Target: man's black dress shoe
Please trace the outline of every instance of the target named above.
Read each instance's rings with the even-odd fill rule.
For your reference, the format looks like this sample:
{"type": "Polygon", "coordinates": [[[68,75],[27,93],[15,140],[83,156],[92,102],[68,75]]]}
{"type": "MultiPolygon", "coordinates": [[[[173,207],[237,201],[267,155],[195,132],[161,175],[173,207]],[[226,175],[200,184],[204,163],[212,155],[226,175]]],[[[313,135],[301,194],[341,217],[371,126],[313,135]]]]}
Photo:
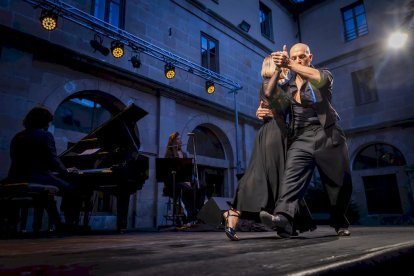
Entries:
{"type": "Polygon", "coordinates": [[[276,215],[277,216],[272,215],[265,211],[261,211],[260,214],[260,218],[263,224],[271,228],[272,229],[276,230],[278,235],[283,238],[288,238],[294,235],[292,223],[284,216],[280,214],[276,215]]]}
{"type": "Polygon", "coordinates": [[[348,228],[337,228],[335,229],[338,236],[350,236],[351,234],[351,233],[348,228]]]}

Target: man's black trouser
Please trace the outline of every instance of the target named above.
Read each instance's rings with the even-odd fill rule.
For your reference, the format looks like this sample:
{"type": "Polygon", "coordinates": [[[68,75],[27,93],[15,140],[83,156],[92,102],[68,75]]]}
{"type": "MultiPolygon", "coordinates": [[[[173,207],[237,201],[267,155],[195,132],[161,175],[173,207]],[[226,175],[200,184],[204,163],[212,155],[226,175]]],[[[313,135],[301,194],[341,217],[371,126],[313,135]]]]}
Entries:
{"type": "Polygon", "coordinates": [[[318,168],[322,182],[328,195],[331,207],[331,220],[330,225],[335,228],[347,228],[349,223],[345,215],[352,193],[352,182],[350,173],[348,151],[345,138],[342,131],[338,126],[334,125],[326,129],[319,125],[312,125],[296,131],[296,135],[289,148],[287,154],[285,174],[281,189],[281,195],[276,204],[275,213],[282,213],[293,219],[298,209],[298,202],[303,199],[310,182],[315,166],[318,168]]]}

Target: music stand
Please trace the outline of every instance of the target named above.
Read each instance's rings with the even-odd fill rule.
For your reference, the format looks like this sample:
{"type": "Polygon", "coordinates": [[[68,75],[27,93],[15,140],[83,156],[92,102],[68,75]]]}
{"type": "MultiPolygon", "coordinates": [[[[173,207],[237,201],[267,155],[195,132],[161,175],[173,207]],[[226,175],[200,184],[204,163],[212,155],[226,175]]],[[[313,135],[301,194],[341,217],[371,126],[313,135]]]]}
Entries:
{"type": "Polygon", "coordinates": [[[176,223],[176,205],[178,204],[176,194],[176,182],[191,182],[192,178],[192,172],[193,168],[192,163],[192,158],[156,158],[156,178],[158,182],[167,182],[171,181],[173,186],[173,227],[176,223]]]}

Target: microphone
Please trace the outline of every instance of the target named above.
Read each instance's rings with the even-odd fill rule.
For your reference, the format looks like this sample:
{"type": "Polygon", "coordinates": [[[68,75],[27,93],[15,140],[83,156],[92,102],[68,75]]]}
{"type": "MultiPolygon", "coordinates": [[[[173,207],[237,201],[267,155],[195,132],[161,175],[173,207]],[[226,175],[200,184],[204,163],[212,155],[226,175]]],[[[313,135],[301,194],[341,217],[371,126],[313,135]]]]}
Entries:
{"type": "Polygon", "coordinates": [[[194,133],[187,133],[188,136],[194,136],[196,134],[194,133]]]}

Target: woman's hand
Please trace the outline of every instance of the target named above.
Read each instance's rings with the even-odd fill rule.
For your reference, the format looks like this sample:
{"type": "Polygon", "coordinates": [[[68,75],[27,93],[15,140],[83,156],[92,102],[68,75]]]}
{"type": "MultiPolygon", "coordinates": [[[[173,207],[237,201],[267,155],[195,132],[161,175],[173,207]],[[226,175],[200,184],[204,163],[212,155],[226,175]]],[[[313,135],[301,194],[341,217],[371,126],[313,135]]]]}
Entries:
{"type": "Polygon", "coordinates": [[[256,117],[261,120],[262,120],[266,117],[273,117],[273,113],[272,112],[269,108],[265,107],[264,106],[264,102],[262,101],[260,101],[260,104],[256,112],[256,117]]]}

